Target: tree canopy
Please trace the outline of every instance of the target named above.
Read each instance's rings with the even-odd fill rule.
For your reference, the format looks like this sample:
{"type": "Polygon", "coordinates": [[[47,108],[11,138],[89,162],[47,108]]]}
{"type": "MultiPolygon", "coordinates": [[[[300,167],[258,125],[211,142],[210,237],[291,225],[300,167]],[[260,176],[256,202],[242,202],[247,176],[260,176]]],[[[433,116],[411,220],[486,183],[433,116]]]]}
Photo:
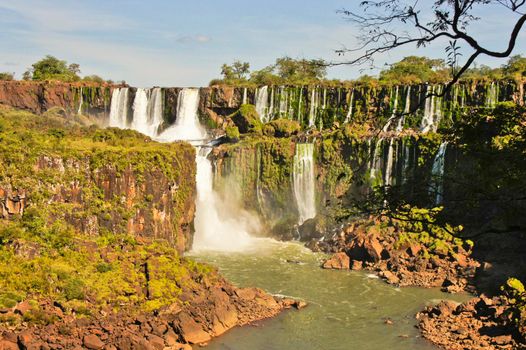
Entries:
{"type": "Polygon", "coordinates": [[[46,80],[58,80],[68,82],[72,82],[81,80],[77,73],[80,73],[80,66],[75,63],[69,64],[64,60],[60,60],[53,56],[48,55],[31,66],[33,67],[24,73],[24,79],[37,81],[46,80]]]}

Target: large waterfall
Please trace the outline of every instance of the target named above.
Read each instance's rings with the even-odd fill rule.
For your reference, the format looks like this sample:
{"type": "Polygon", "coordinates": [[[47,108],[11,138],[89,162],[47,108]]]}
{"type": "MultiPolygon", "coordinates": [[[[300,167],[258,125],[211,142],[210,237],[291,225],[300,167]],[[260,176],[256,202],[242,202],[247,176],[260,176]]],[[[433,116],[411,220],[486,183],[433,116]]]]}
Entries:
{"type": "Polygon", "coordinates": [[[225,251],[242,250],[253,241],[248,233],[254,225],[247,216],[236,212],[221,212],[220,209],[225,206],[213,188],[213,168],[208,156],[212,148],[207,143],[209,142],[207,132],[198,120],[199,89],[187,88],[180,91],[178,97],[176,123],[158,135],[158,130],[163,120],[163,103],[162,92],[161,88],[147,89],[137,89],[133,105],[133,119],[128,124],[128,88],[118,88],[113,91],[111,104],[110,121],[110,126],[133,129],[150,136],[159,142],[171,142],[181,140],[188,141],[196,147],[196,163],[197,167],[196,184],[197,189],[196,212],[194,221],[195,231],[193,250],[214,250],[225,251]]]}
{"type": "Polygon", "coordinates": [[[316,216],[315,191],[314,164],[314,145],[311,143],[297,143],[293,162],[294,166],[293,171],[293,187],[299,214],[299,224],[301,224],[307,220],[316,216]]]}
{"type": "Polygon", "coordinates": [[[115,88],[112,93],[111,103],[110,107],[109,124],[110,127],[127,128],[128,126],[128,102],[129,88],[115,88]]]}
{"type": "Polygon", "coordinates": [[[123,128],[129,128],[140,132],[155,139],[157,137],[159,128],[163,121],[163,99],[162,90],[159,88],[148,89],[138,88],[136,92],[132,107],[133,112],[131,121],[128,120],[129,88],[117,88],[113,90],[110,109],[109,126],[123,128]]]}

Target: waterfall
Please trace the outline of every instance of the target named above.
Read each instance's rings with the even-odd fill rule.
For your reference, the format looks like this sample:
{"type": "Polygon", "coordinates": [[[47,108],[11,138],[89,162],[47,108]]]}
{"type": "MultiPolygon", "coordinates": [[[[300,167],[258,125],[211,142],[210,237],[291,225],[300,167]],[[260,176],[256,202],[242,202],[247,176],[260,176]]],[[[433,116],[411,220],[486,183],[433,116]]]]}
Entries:
{"type": "Polygon", "coordinates": [[[389,129],[392,122],[396,117],[396,114],[398,106],[398,100],[399,88],[400,87],[396,86],[394,102],[393,103],[392,114],[390,118],[387,121],[382,130],[383,132],[387,132],[389,129]]]}
{"type": "Polygon", "coordinates": [[[350,99],[348,112],[345,119],[345,123],[348,123],[352,117],[353,111],[354,93],[354,88],[351,93],[351,95],[350,99]]]}
{"type": "MultiPolygon", "coordinates": [[[[381,138],[376,141],[373,151],[372,149],[372,153],[373,152],[369,166],[370,172],[370,179],[373,185],[375,185],[374,181],[375,182],[377,178],[378,174],[381,170],[381,163],[383,156],[383,138],[381,138]]],[[[382,179],[380,176],[380,181],[382,181],[382,179]]]]}
{"type": "Polygon", "coordinates": [[[394,138],[391,138],[389,144],[387,160],[386,165],[385,177],[384,182],[385,186],[389,186],[392,185],[392,177],[394,158],[394,147],[393,142],[394,138]]]}
{"type": "Polygon", "coordinates": [[[313,88],[311,94],[310,106],[309,113],[309,127],[314,127],[315,125],[317,108],[318,106],[318,101],[316,88],[313,88]]]}
{"type": "Polygon", "coordinates": [[[426,93],[426,98],[424,114],[421,124],[421,132],[426,133],[431,131],[435,133],[438,127],[441,118],[442,106],[442,102],[443,98],[433,94],[440,94],[442,91],[442,87],[438,86],[435,90],[435,87],[428,86],[426,93]],[[427,96],[432,93],[431,97],[427,96]]]}
{"type": "Polygon", "coordinates": [[[243,90],[242,104],[247,104],[247,89],[246,86],[243,90]]]}
{"type": "Polygon", "coordinates": [[[148,114],[151,121],[151,131],[152,135],[157,135],[159,128],[163,122],[164,101],[162,92],[162,88],[152,88],[151,93],[150,102],[148,106],[148,114]]]}
{"type": "Polygon", "coordinates": [[[198,118],[199,94],[199,89],[188,88],[180,91],[178,97],[177,119],[174,125],[167,129],[157,138],[161,141],[170,142],[178,140],[184,140],[194,144],[196,148],[196,164],[197,168],[196,177],[197,196],[196,203],[196,212],[194,221],[195,233],[193,246],[194,250],[237,251],[245,249],[252,241],[249,231],[254,224],[242,213],[223,213],[219,210],[224,207],[224,203],[213,188],[213,168],[208,156],[213,147],[200,145],[208,138],[206,130],[201,125],[198,118]]]}
{"type": "Polygon", "coordinates": [[[267,122],[268,104],[268,86],[264,86],[262,87],[257,89],[256,92],[256,100],[255,107],[258,114],[262,122],[267,122]]]}
{"type": "Polygon", "coordinates": [[[129,88],[115,88],[112,93],[111,103],[110,108],[109,125],[110,127],[127,128],[128,126],[128,98],[129,88]]]}
{"type": "Polygon", "coordinates": [[[435,205],[439,205],[442,201],[443,197],[443,191],[444,183],[443,179],[445,168],[445,159],[447,148],[447,142],[443,142],[440,146],[438,151],[434,159],[432,169],[432,185],[430,188],[430,193],[435,195],[435,205]]]}
{"type": "Polygon", "coordinates": [[[299,214],[299,220],[298,222],[300,225],[307,220],[316,216],[315,193],[314,164],[313,154],[314,152],[314,145],[311,143],[297,143],[293,162],[294,166],[293,171],[293,187],[299,214]]]}
{"type": "Polygon", "coordinates": [[[177,115],[175,123],[160,134],[158,139],[162,141],[169,142],[176,140],[187,140],[200,142],[207,137],[206,131],[201,125],[197,116],[199,104],[199,89],[189,88],[185,88],[179,92],[177,102],[177,115]]]}
{"type": "Polygon", "coordinates": [[[148,115],[148,107],[149,99],[147,90],[142,88],[138,88],[136,92],[135,98],[133,104],[133,117],[131,125],[131,129],[138,131],[146,135],[151,136],[150,127],[151,126],[148,115]]]}
{"type": "Polygon", "coordinates": [[[410,112],[411,92],[411,86],[409,85],[407,89],[406,99],[403,114],[399,119],[398,122],[396,129],[396,132],[399,133],[403,130],[403,127],[405,122],[405,118],[410,112]]]}
{"type": "Polygon", "coordinates": [[[279,90],[279,118],[286,118],[288,117],[287,113],[288,107],[288,93],[285,87],[280,87],[279,90]]]}
{"type": "Polygon", "coordinates": [[[496,82],[492,82],[487,90],[486,105],[486,107],[491,108],[495,108],[497,101],[498,103],[498,98],[497,89],[495,83],[496,82]]]}
{"type": "Polygon", "coordinates": [[[81,114],[82,113],[83,97],[83,88],[81,85],[79,95],[79,105],[78,109],[77,114],[81,114]]]}

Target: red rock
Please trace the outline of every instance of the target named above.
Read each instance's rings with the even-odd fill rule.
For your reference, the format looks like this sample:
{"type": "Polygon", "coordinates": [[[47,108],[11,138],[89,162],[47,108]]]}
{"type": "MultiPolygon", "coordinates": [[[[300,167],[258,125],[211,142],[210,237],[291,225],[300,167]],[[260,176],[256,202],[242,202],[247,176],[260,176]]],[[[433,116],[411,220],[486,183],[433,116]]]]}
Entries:
{"type": "Polygon", "coordinates": [[[97,336],[93,334],[88,335],[84,336],[83,341],[84,346],[89,349],[94,350],[98,350],[103,348],[104,347],[104,343],[97,336]]]}
{"type": "Polygon", "coordinates": [[[148,341],[152,347],[158,350],[160,350],[164,349],[165,341],[160,337],[152,334],[147,337],[148,341]]]}
{"type": "Polygon", "coordinates": [[[351,265],[351,269],[355,271],[358,271],[363,269],[363,261],[353,260],[351,265]]]}
{"type": "Polygon", "coordinates": [[[252,288],[240,288],[235,291],[235,292],[237,296],[243,299],[252,300],[256,297],[256,289],[252,288]]]}
{"type": "Polygon", "coordinates": [[[15,343],[7,340],[0,340],[0,350],[19,350],[19,346],[15,343]]]}
{"type": "Polygon", "coordinates": [[[178,344],[179,344],[179,336],[172,330],[170,329],[165,333],[164,338],[165,341],[168,346],[174,346],[178,344]]]}
{"type": "Polygon", "coordinates": [[[324,262],[322,267],[325,269],[349,269],[350,267],[350,259],[348,255],[344,252],[338,252],[340,253],[336,253],[330,258],[324,262]]]}
{"type": "Polygon", "coordinates": [[[20,302],[15,308],[15,313],[22,315],[22,316],[32,310],[32,307],[28,301],[22,301],[24,302],[20,302]]]}
{"type": "Polygon", "coordinates": [[[210,334],[205,331],[200,324],[195,321],[192,317],[185,312],[181,312],[178,316],[178,320],[177,324],[174,320],[174,326],[178,328],[179,332],[185,341],[192,344],[198,344],[208,342],[211,338],[210,334]]]}

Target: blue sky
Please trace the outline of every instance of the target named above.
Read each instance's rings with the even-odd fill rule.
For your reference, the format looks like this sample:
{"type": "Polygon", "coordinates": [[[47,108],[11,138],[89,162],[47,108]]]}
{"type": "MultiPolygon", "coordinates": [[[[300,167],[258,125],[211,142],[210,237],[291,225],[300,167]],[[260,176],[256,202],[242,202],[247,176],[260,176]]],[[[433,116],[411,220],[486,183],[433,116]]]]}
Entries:
{"type": "MultiPolygon", "coordinates": [[[[355,7],[359,0],[325,0],[321,1],[283,0],[248,1],[244,0],[141,0],[89,0],[0,0],[0,71],[16,72],[18,79],[30,64],[47,54],[80,64],[83,74],[97,74],[109,79],[124,80],[135,86],[206,86],[210,80],[219,76],[221,65],[237,59],[250,62],[253,69],[258,69],[274,62],[275,58],[285,55],[297,58],[322,58],[330,61],[340,59],[332,52],[342,46],[353,47],[358,30],[336,13],[338,9],[355,7]]],[[[473,28],[480,41],[497,48],[504,48],[511,23],[510,16],[496,7],[479,12],[483,20],[473,28]]],[[[444,44],[439,43],[433,47],[418,51],[411,47],[378,57],[377,64],[390,63],[410,54],[426,55],[432,57],[442,57],[444,44]]],[[[329,69],[329,77],[348,79],[357,77],[360,73],[357,67],[344,66],[329,69]]],[[[526,36],[523,30],[515,53],[526,53],[526,36]]],[[[478,62],[498,66],[506,60],[482,59],[478,62]]]]}

